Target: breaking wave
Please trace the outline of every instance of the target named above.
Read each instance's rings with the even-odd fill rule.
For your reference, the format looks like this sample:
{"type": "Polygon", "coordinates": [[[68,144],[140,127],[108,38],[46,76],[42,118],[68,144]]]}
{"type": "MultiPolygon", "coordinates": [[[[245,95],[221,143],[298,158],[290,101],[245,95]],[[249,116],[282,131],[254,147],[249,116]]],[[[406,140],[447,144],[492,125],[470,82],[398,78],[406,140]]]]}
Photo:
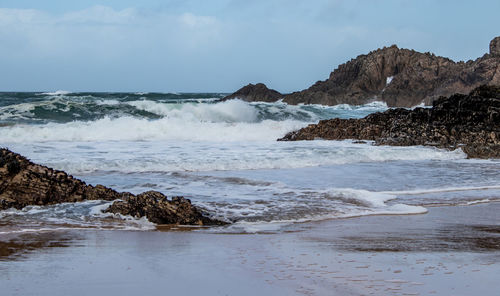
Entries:
{"type": "Polygon", "coordinates": [[[216,101],[212,98],[204,98],[164,99],[143,97],[139,99],[137,94],[130,94],[119,96],[96,96],[96,94],[67,94],[62,92],[51,94],[42,100],[31,99],[25,102],[0,105],[0,123],[4,123],[0,131],[0,137],[4,142],[17,143],[60,141],[133,141],[166,140],[219,141],[247,141],[274,140],[291,131],[326,118],[338,117],[343,118],[362,117],[375,111],[384,110],[388,107],[377,102],[361,106],[340,105],[336,106],[306,105],[290,105],[280,102],[275,103],[245,102],[240,100],[216,101]]]}
{"type": "Polygon", "coordinates": [[[19,125],[0,128],[0,137],[3,141],[11,143],[46,142],[55,141],[81,141],[85,142],[102,141],[139,141],[172,140],[210,141],[241,141],[275,140],[290,131],[303,127],[305,123],[293,120],[279,121],[266,120],[258,123],[206,122],[193,120],[185,120],[177,118],[164,118],[156,120],[149,120],[130,117],[111,118],[108,117],[94,121],[83,122],[76,121],[63,124],[57,123],[50,123],[42,125],[19,125]]]}

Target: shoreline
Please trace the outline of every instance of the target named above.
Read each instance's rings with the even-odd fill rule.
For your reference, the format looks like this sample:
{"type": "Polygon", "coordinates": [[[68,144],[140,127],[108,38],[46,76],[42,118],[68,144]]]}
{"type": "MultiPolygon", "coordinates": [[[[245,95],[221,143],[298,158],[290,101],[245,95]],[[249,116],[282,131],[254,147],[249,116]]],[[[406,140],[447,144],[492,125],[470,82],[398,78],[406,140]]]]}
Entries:
{"type": "Polygon", "coordinates": [[[14,256],[0,258],[0,281],[4,290],[9,295],[64,294],[83,295],[96,294],[117,295],[141,293],[156,293],[167,290],[173,293],[219,295],[328,295],[336,292],[340,295],[451,295],[469,295],[474,292],[483,295],[495,295],[496,275],[500,269],[500,225],[497,218],[500,202],[463,206],[431,207],[426,215],[378,215],[295,224],[281,233],[255,234],[225,234],[186,230],[174,231],[130,231],[100,230],[68,231],[22,236],[22,242],[43,245],[14,256]]]}

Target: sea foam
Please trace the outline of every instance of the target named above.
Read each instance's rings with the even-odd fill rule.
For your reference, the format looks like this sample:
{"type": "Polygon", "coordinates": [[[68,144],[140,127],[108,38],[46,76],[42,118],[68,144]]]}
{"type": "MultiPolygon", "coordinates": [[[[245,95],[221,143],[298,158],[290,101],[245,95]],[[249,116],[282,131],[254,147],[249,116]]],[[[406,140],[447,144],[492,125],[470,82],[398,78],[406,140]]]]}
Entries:
{"type": "Polygon", "coordinates": [[[102,141],[146,141],[169,140],[216,141],[246,141],[275,140],[290,131],[303,127],[306,123],[292,120],[278,121],[266,120],[258,123],[206,122],[195,120],[188,120],[175,117],[167,117],[156,120],[149,120],[130,117],[111,118],[108,117],[94,121],[76,121],[63,124],[57,123],[50,123],[42,125],[17,125],[0,129],[0,137],[4,142],[19,143],[61,141],[81,141],[85,142],[102,141]]]}
{"type": "MultiPolygon", "coordinates": [[[[277,142],[274,137],[264,138],[269,136],[269,126],[263,126],[260,134],[255,132],[241,135],[237,134],[242,132],[241,126],[235,126],[234,134],[222,134],[224,135],[198,133],[198,141],[165,140],[140,142],[120,141],[84,142],[46,142],[29,147],[21,143],[9,143],[8,147],[46,165],[75,174],[86,174],[98,171],[109,171],[126,173],[141,172],[209,171],[272,169],[285,169],[369,162],[432,160],[451,160],[462,159],[467,156],[460,150],[450,151],[440,149],[416,146],[410,147],[382,146],[373,146],[369,144],[355,144],[351,141],[317,141],[277,142]],[[200,141],[203,136],[207,139],[227,139],[235,141],[220,142],[200,141]],[[253,137],[259,139],[265,138],[265,141],[246,141],[253,137]],[[52,151],[59,151],[55,155],[52,151]],[[239,141],[233,140],[235,136],[239,141]]],[[[94,138],[99,136],[97,131],[88,135],[94,138]]],[[[75,135],[81,137],[77,129],[74,130],[75,135]]],[[[180,129],[178,136],[185,136],[180,129]]],[[[284,132],[277,129],[276,133],[284,132]]],[[[66,134],[67,138],[73,134],[66,134]]],[[[185,133],[190,131],[185,128],[185,133]]]]}
{"type": "Polygon", "coordinates": [[[39,94],[42,95],[56,96],[63,95],[67,95],[72,93],[72,92],[64,90],[58,90],[54,92],[46,92],[39,94]]]}

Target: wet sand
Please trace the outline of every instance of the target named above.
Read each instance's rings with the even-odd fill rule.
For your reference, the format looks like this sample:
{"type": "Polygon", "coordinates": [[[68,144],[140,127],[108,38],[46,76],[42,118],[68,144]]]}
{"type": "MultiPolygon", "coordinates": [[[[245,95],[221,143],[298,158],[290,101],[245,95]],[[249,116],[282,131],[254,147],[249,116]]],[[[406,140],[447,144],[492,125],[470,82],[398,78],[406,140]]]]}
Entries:
{"type": "Polygon", "coordinates": [[[497,283],[500,268],[500,202],[468,206],[442,207],[429,208],[428,214],[400,216],[375,216],[297,224],[290,227],[285,232],[268,234],[218,234],[195,230],[175,231],[125,231],[79,230],[16,235],[0,235],[0,287],[3,295],[242,295],[498,295],[497,283]]]}

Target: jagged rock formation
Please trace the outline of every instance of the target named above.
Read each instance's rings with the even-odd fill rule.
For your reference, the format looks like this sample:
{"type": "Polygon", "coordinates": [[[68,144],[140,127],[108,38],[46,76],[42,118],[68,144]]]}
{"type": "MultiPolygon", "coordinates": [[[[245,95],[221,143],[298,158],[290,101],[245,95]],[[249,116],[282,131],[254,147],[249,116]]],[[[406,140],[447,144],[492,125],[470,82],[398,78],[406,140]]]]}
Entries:
{"type": "Polygon", "coordinates": [[[119,199],[122,201],[116,201],[105,211],[138,217],[146,217],[152,222],[161,224],[221,225],[225,223],[205,217],[201,211],[191,204],[190,200],[175,196],[170,202],[162,193],[151,191],[136,196],[127,192],[121,193],[101,185],[94,186],[88,185],[66,173],[33,163],[24,157],[7,149],[0,149],[0,210],[11,208],[21,209],[29,205],[48,205],[66,202],[80,202],[86,200],[106,200],[110,201],[119,199]]]}
{"type": "Polygon", "coordinates": [[[223,98],[222,101],[237,98],[246,101],[257,101],[270,102],[274,102],[284,97],[282,94],[275,90],[267,88],[267,86],[262,83],[254,84],[249,84],[243,87],[234,93],[230,95],[223,98]]]}
{"type": "Polygon", "coordinates": [[[146,216],[150,222],[161,224],[205,225],[221,225],[228,224],[223,222],[214,220],[204,216],[200,212],[196,207],[191,204],[190,200],[183,197],[174,197],[170,200],[160,192],[152,191],[148,191],[136,196],[132,195],[128,196],[122,201],[115,201],[105,212],[117,213],[139,217],[146,216]]]}
{"type": "Polygon", "coordinates": [[[87,185],[83,182],[69,175],[62,171],[58,171],[47,167],[35,164],[22,156],[6,149],[0,149],[0,209],[14,208],[19,209],[29,205],[48,205],[66,202],[79,202],[85,200],[109,200],[120,199],[127,195],[126,193],[119,193],[113,190],[100,185],[95,186],[87,185]]]}
{"type": "Polygon", "coordinates": [[[417,108],[413,110],[398,108],[379,113],[373,113],[362,119],[338,119],[323,120],[318,123],[288,134],[280,140],[312,140],[318,138],[332,140],[352,139],[365,140],[372,140],[379,145],[394,145],[398,146],[425,145],[451,149],[461,147],[470,158],[500,158],[500,86],[481,86],[472,91],[469,95],[456,94],[448,98],[443,97],[435,101],[432,108],[417,108]]]}
{"type": "MultiPolygon", "coordinates": [[[[340,66],[332,72],[327,80],[317,82],[308,89],[282,96],[276,95],[276,100],[283,97],[283,101],[292,104],[304,103],[309,104],[335,105],[344,103],[356,105],[368,103],[376,100],[385,102],[392,107],[409,107],[421,104],[431,105],[434,100],[441,96],[447,96],[457,93],[467,94],[473,89],[481,85],[500,85],[500,37],[496,37],[490,43],[490,53],[483,56],[473,61],[463,62],[455,62],[447,58],[436,56],[430,53],[422,53],[406,49],[401,49],[394,45],[373,51],[368,54],[359,56],[340,66]]],[[[263,100],[256,91],[253,96],[248,96],[247,100],[263,100]]],[[[226,98],[237,97],[236,93],[226,98]]],[[[267,102],[271,97],[266,97],[267,102]]]]}

